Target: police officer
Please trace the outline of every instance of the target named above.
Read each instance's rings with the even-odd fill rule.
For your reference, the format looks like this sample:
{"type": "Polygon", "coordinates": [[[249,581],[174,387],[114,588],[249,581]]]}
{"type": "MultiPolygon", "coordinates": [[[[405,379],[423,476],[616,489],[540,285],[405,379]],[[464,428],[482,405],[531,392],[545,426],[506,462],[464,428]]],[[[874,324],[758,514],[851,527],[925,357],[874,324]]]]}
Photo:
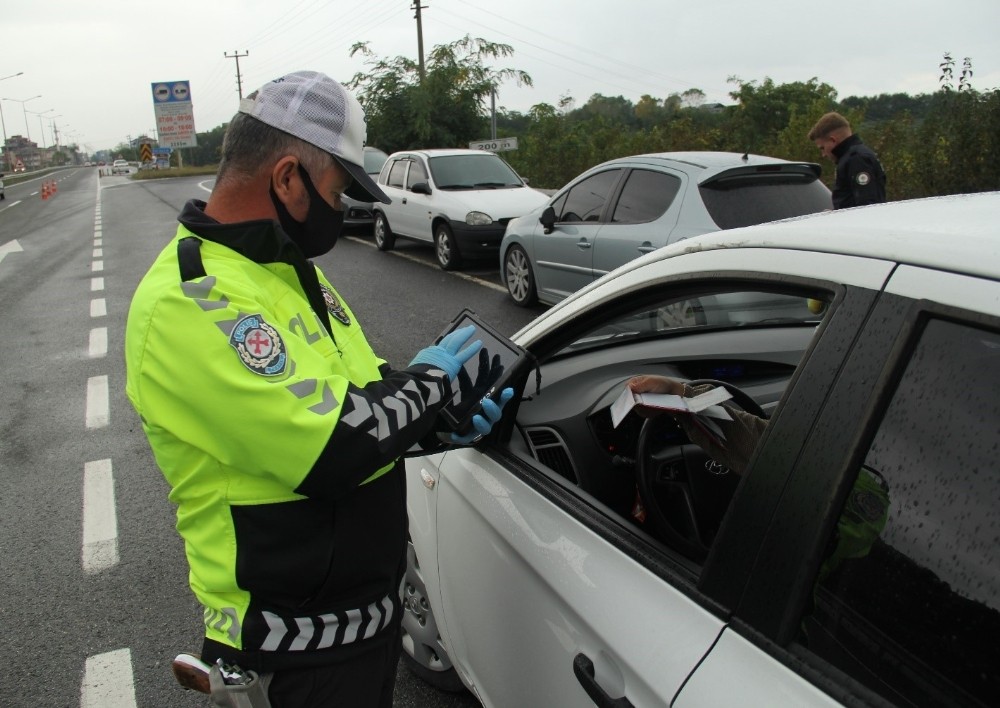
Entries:
{"type": "MultiPolygon", "coordinates": [[[[273,706],[390,706],[400,647],[401,583],[405,567],[407,524],[402,454],[413,448],[432,449],[442,444],[436,421],[441,404],[454,398],[458,371],[481,347],[468,327],[419,352],[407,369],[395,371],[372,352],[356,316],[323,273],[308,260],[332,249],[342,226],[341,193],[362,201],[390,201],[364,170],[365,117],[361,106],[339,83],[320,73],[303,71],[277,78],[243,100],[226,133],[215,187],[207,203],[192,200],[183,208],[175,238],[162,251],[135,291],[126,327],[127,394],[139,415],[157,463],[169,483],[190,568],[189,583],[204,612],[203,661],[249,669],[267,679],[273,706]]],[[[473,434],[449,439],[462,444],[488,431],[513,393],[507,389],[498,407],[487,401],[473,434]]]]}
{"type": "Polygon", "coordinates": [[[849,122],[839,113],[831,112],[822,116],[809,133],[808,139],[814,142],[823,155],[836,163],[836,178],[832,196],[834,209],[886,202],[886,175],[874,151],[864,144],[858,136],[853,134],[849,122]]]}

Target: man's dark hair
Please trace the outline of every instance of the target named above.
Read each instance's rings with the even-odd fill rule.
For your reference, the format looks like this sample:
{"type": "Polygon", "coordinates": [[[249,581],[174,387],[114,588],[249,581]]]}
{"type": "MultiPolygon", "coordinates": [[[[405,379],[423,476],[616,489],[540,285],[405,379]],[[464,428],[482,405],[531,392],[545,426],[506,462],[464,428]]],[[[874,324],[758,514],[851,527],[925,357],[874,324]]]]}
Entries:
{"type": "Polygon", "coordinates": [[[317,174],[332,164],[334,158],[324,151],[287,133],[272,127],[244,113],[237,113],[228,125],[223,142],[217,178],[218,182],[243,181],[255,177],[262,168],[266,168],[282,157],[288,155],[297,156],[309,174],[317,174]]]}

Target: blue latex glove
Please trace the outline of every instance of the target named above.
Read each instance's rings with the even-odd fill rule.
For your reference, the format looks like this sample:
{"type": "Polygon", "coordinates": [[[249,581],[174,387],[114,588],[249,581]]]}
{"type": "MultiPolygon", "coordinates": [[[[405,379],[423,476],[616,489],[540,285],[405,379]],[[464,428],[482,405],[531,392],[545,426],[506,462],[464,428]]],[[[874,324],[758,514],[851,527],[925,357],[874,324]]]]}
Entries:
{"type": "Polygon", "coordinates": [[[463,350],[459,351],[475,331],[475,327],[470,325],[447,334],[438,344],[427,347],[419,352],[409,364],[428,364],[436,367],[446,372],[450,380],[454,381],[465,362],[477,353],[482,346],[481,340],[476,340],[463,350]]]}
{"type": "Polygon", "coordinates": [[[462,444],[469,444],[488,434],[496,422],[500,420],[503,409],[507,403],[514,395],[513,389],[508,387],[502,390],[499,405],[491,399],[487,398],[482,401],[482,413],[474,415],[472,419],[473,431],[460,437],[457,433],[452,433],[451,439],[453,443],[462,444]]]}

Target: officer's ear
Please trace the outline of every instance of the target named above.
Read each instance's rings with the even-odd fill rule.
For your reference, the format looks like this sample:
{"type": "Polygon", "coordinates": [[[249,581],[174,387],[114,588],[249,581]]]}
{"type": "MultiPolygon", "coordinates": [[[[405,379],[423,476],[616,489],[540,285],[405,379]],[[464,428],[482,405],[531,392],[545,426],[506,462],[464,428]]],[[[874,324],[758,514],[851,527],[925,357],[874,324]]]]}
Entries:
{"type": "Polygon", "coordinates": [[[300,220],[305,218],[304,212],[308,207],[308,194],[305,188],[298,170],[299,161],[297,157],[289,155],[280,159],[273,167],[271,173],[271,186],[277,196],[295,219],[300,220]],[[297,213],[302,210],[302,214],[297,213]]]}

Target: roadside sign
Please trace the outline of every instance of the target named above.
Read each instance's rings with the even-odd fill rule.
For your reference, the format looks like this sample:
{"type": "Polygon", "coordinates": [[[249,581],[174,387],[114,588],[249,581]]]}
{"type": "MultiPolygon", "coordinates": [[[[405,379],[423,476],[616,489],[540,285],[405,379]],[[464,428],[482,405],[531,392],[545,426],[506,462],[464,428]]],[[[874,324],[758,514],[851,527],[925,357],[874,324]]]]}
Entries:
{"type": "Polygon", "coordinates": [[[518,148],[518,140],[515,136],[511,138],[498,138],[494,140],[474,141],[469,143],[469,148],[497,152],[515,150],[518,148]]]}
{"type": "Polygon", "coordinates": [[[168,147],[154,147],[152,150],[156,165],[158,169],[166,169],[169,167],[171,152],[172,154],[172,148],[168,147]]]}
{"type": "Polygon", "coordinates": [[[161,145],[174,148],[193,147],[197,146],[190,87],[189,81],[154,82],[151,86],[159,141],[161,145]]]}

